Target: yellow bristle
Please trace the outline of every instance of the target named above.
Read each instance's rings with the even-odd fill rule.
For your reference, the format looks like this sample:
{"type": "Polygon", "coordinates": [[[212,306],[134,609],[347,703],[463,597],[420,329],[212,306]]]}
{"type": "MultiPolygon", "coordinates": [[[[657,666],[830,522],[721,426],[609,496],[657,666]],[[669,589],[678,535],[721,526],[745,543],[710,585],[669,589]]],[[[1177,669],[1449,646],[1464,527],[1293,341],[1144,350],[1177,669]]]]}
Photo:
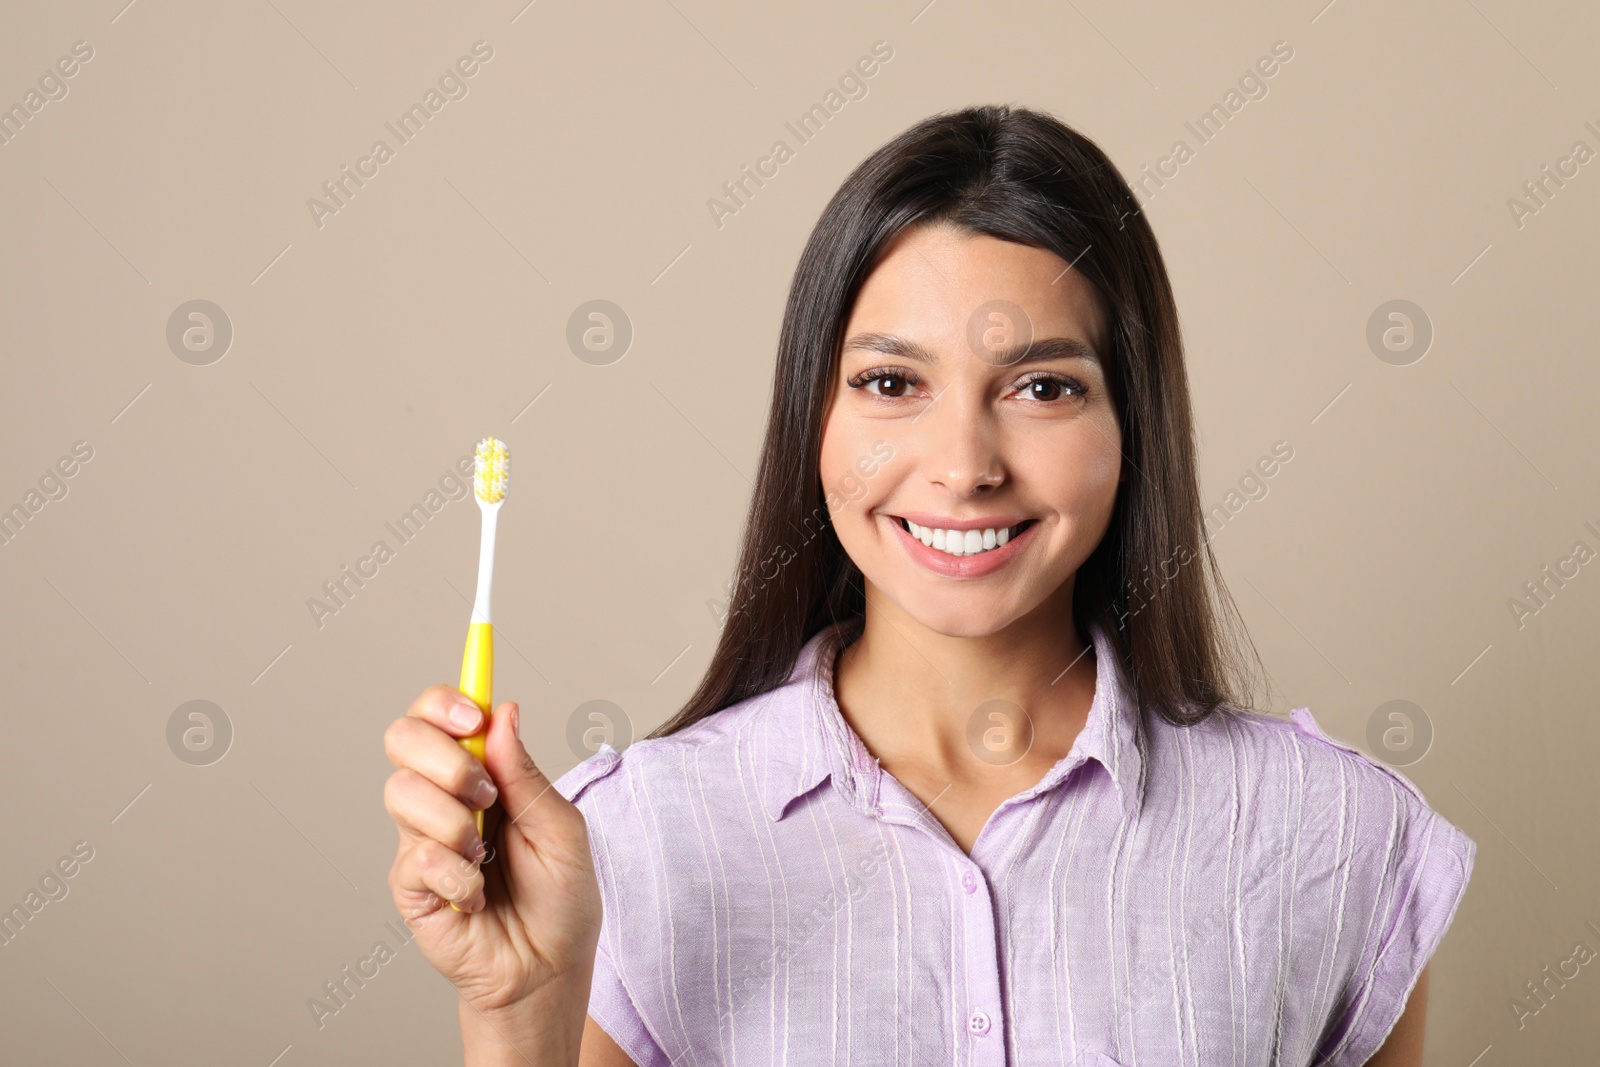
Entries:
{"type": "Polygon", "coordinates": [[[497,503],[503,500],[506,494],[509,472],[509,453],[504,443],[492,437],[488,437],[479,442],[475,451],[474,489],[477,497],[486,503],[497,503]]]}

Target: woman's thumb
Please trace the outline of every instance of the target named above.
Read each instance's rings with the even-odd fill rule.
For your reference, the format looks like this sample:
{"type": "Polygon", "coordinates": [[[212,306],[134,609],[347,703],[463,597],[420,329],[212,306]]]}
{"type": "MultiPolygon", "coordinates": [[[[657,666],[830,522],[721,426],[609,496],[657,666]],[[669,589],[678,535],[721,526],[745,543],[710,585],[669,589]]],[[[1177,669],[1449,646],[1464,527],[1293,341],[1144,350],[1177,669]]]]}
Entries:
{"type": "Polygon", "coordinates": [[[507,820],[515,823],[526,836],[539,837],[539,827],[549,813],[563,806],[564,799],[530,756],[518,734],[519,706],[512,701],[499,705],[491,716],[485,744],[485,765],[500,792],[499,801],[507,820]]]}

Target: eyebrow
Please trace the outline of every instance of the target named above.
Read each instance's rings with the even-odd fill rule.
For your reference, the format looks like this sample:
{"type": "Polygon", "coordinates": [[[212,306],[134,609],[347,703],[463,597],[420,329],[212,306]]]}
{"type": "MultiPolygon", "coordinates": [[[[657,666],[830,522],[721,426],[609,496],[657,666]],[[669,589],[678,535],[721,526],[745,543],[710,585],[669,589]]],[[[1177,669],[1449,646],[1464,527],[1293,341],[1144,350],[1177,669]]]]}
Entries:
{"type": "MultiPolygon", "coordinates": [[[[1101,360],[1090,346],[1074,338],[1057,337],[1034,340],[1030,343],[997,350],[993,354],[994,365],[1008,367],[1060,359],[1080,359],[1101,366],[1101,360]]],[[[842,352],[855,350],[868,351],[909,359],[936,366],[940,361],[936,353],[916,342],[896,335],[867,332],[853,335],[844,344],[842,352]]]]}

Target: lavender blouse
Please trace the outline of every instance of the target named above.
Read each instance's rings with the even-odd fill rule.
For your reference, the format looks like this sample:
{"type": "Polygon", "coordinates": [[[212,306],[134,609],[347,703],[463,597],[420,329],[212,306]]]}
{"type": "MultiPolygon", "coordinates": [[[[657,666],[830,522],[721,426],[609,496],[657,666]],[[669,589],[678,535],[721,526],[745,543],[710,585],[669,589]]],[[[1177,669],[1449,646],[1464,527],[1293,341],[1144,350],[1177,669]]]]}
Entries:
{"type": "Polygon", "coordinates": [[[725,709],[674,735],[598,751],[554,783],[586,815],[605,911],[588,1012],[641,1067],[735,1064],[1155,1066],[1360,1065],[1380,1047],[1457,910],[1473,866],[1476,843],[1431,808],[1410,780],[1323,733],[1303,706],[1285,719],[1229,708],[1188,729],[1136,711],[1105,632],[1092,628],[1098,678],[1086,725],[1067,756],[992,813],[968,856],[910,791],[880,767],[842,717],[832,690],[837,647],[859,633],[859,616],[813,635],[784,686],[725,709]]]}

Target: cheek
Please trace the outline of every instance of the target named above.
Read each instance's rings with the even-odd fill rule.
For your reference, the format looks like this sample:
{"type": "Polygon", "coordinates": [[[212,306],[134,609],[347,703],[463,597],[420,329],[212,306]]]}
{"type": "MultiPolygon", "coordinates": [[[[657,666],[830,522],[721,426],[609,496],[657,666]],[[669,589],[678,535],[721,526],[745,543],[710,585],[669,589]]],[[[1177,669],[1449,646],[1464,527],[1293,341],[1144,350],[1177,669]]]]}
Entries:
{"type": "Polygon", "coordinates": [[[1085,465],[1084,478],[1085,491],[1100,496],[1115,495],[1122,468],[1120,452],[1120,442],[1113,434],[1105,446],[1093,454],[1085,465]]]}
{"type": "Polygon", "coordinates": [[[1101,512],[1109,512],[1115,501],[1123,464],[1120,455],[1120,438],[1114,420],[1103,424],[1079,424],[1066,440],[1058,439],[1033,455],[1027,469],[1049,482],[1037,484],[1041,491],[1050,493],[1054,503],[1065,512],[1089,519],[1101,512]]]}
{"type": "Polygon", "coordinates": [[[829,500],[831,509],[837,492],[835,488],[842,474],[848,470],[848,460],[844,458],[848,451],[837,428],[837,420],[831,420],[824,426],[819,455],[819,476],[824,494],[829,500]]]}
{"type": "Polygon", "coordinates": [[[852,510],[869,496],[881,465],[874,460],[871,426],[853,427],[849,420],[830,418],[824,426],[819,457],[819,477],[829,511],[852,510]]]}

